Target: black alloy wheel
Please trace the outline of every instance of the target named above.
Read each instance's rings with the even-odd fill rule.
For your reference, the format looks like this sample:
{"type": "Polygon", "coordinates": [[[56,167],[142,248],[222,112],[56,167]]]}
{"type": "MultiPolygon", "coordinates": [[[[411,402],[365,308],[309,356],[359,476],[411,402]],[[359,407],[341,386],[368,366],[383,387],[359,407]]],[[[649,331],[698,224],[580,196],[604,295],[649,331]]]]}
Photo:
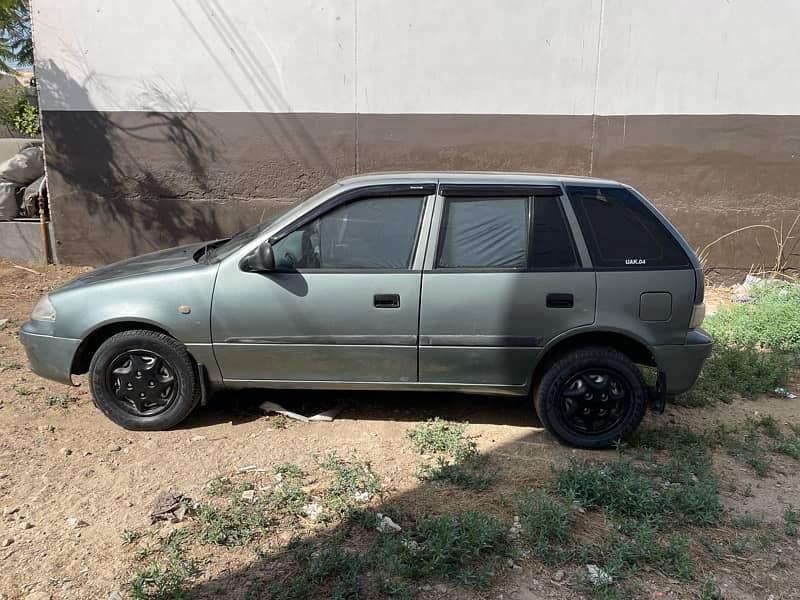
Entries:
{"type": "Polygon", "coordinates": [[[642,421],[647,405],[647,390],[640,371],[628,356],[613,348],[602,346],[592,346],[572,350],[556,356],[546,364],[534,391],[534,403],[539,418],[545,428],[562,441],[572,446],[589,449],[606,448],[633,432],[642,421]]]}
{"type": "Polygon", "coordinates": [[[578,434],[591,435],[601,435],[615,428],[624,419],[630,395],[630,391],[623,378],[613,371],[606,369],[588,369],[573,376],[562,385],[560,406],[565,424],[578,434]]]}
{"type": "Polygon", "coordinates": [[[130,330],[114,334],[101,344],[92,358],[89,370],[89,381],[95,405],[114,422],[127,429],[138,430],[163,430],[174,426],[186,418],[200,402],[201,390],[198,368],[184,345],[177,340],[163,333],[149,330],[130,330]]]}
{"type": "Polygon", "coordinates": [[[167,410],[178,394],[178,385],[175,374],[175,370],[163,356],[157,352],[141,349],[122,352],[108,366],[108,381],[109,391],[114,395],[122,409],[135,416],[145,417],[157,415],[167,410]]]}

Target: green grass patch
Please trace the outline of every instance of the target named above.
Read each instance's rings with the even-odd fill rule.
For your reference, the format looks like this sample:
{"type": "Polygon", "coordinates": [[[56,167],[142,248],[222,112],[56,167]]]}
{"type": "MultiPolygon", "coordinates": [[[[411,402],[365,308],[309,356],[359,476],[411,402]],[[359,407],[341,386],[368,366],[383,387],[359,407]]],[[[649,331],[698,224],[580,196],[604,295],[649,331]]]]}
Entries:
{"type": "Polygon", "coordinates": [[[367,557],[348,550],[342,543],[342,535],[317,543],[294,541],[287,550],[287,557],[291,562],[293,571],[288,578],[273,582],[266,594],[261,589],[252,594],[252,598],[269,598],[273,600],[303,600],[323,597],[335,600],[343,600],[365,597],[361,579],[362,573],[370,561],[367,557]]]}
{"type": "Polygon", "coordinates": [[[744,515],[731,519],[731,525],[738,529],[756,529],[761,527],[762,521],[746,511],[744,515]]]}
{"type": "Polygon", "coordinates": [[[792,505],[787,505],[784,509],[783,515],[784,529],[785,534],[790,537],[798,537],[798,528],[800,525],[800,510],[795,509],[792,505]]]}
{"type": "Polygon", "coordinates": [[[271,487],[258,490],[253,482],[249,481],[236,485],[229,477],[219,476],[210,481],[207,488],[210,495],[224,500],[201,503],[196,510],[196,517],[201,529],[201,538],[207,543],[224,546],[244,546],[256,542],[271,525],[276,524],[278,519],[282,517],[293,522],[303,514],[303,508],[309,499],[303,488],[304,483],[302,470],[296,465],[289,463],[276,466],[273,470],[276,481],[271,487]]]}
{"type": "Polygon", "coordinates": [[[758,422],[748,418],[743,427],[730,429],[720,425],[712,434],[714,438],[726,451],[730,455],[751,467],[756,475],[763,478],[768,474],[771,466],[772,458],[769,452],[762,444],[762,436],[758,429],[758,422]]]}
{"type": "Polygon", "coordinates": [[[707,578],[703,583],[696,596],[697,600],[720,600],[722,597],[720,586],[713,580],[707,578]]]}
{"type": "Polygon", "coordinates": [[[296,465],[289,462],[275,467],[273,471],[278,480],[272,488],[263,495],[260,501],[264,508],[271,513],[295,519],[303,515],[304,507],[309,501],[309,497],[304,488],[303,471],[296,465]]]}
{"type": "Polygon", "coordinates": [[[493,515],[476,511],[460,514],[447,514],[425,518],[396,535],[374,534],[366,543],[362,532],[359,544],[353,544],[347,528],[340,529],[332,538],[310,541],[295,540],[276,560],[281,563],[281,571],[289,574],[253,590],[252,598],[266,597],[275,600],[304,600],[323,597],[342,600],[368,597],[413,598],[412,590],[418,581],[436,579],[472,586],[486,585],[491,581],[499,560],[516,555],[506,536],[507,525],[493,515]]]}
{"type": "Polygon", "coordinates": [[[689,406],[707,406],[718,401],[729,402],[737,395],[750,398],[762,393],[768,393],[785,382],[800,353],[800,295],[800,285],[772,282],[752,287],[754,301],[723,307],[715,314],[706,319],[703,326],[711,335],[716,343],[714,349],[693,389],[678,398],[676,402],[689,406]]]}
{"type": "Polygon", "coordinates": [[[432,577],[445,579],[466,585],[484,585],[490,582],[496,563],[500,558],[514,556],[514,549],[507,539],[508,526],[494,515],[480,512],[468,512],[461,514],[445,514],[420,520],[410,531],[401,535],[382,538],[382,552],[384,561],[390,571],[401,577],[415,580],[432,577]]]}
{"type": "Polygon", "coordinates": [[[535,554],[546,564],[559,564],[574,558],[575,550],[564,546],[570,541],[570,515],[572,511],[572,506],[540,490],[539,491],[525,494],[521,497],[518,510],[524,538],[535,554]]]}
{"type": "Polygon", "coordinates": [[[459,423],[443,420],[438,417],[419,424],[405,433],[420,454],[427,453],[437,453],[446,455],[455,460],[460,460],[477,453],[477,446],[476,441],[466,435],[466,423],[459,423]]]}
{"type": "Polygon", "coordinates": [[[45,401],[46,405],[51,407],[56,406],[63,408],[67,408],[71,404],[77,402],[77,399],[73,397],[68,393],[64,393],[56,396],[51,396],[47,397],[45,401]]]}
{"type": "Polygon", "coordinates": [[[616,531],[608,535],[599,548],[600,554],[599,558],[608,574],[615,578],[625,579],[637,574],[643,566],[650,565],[664,572],[668,576],[685,581],[693,578],[694,568],[688,537],[680,534],[671,534],[661,539],[657,529],[644,523],[639,523],[627,533],[616,531]]]}
{"type": "Polygon", "coordinates": [[[498,479],[498,470],[490,465],[491,461],[488,455],[475,454],[468,456],[457,462],[451,462],[442,457],[437,457],[435,466],[422,463],[418,466],[417,477],[422,481],[435,481],[449,483],[459,487],[476,491],[485,491],[498,479]]]}
{"type": "Polygon", "coordinates": [[[124,529],[120,536],[123,545],[131,545],[136,543],[143,536],[142,532],[134,530],[124,529]]]}
{"type": "Polygon", "coordinates": [[[174,531],[166,536],[157,538],[155,544],[140,550],[138,563],[145,563],[136,567],[128,586],[129,597],[135,600],[184,600],[192,597],[188,588],[190,581],[201,573],[195,561],[188,558],[183,548],[188,534],[186,531],[174,531]]]}
{"type": "Polygon", "coordinates": [[[574,460],[554,471],[553,488],[558,498],[539,494],[527,500],[528,508],[520,508],[524,533],[535,553],[547,563],[568,562],[596,564],[612,577],[613,583],[581,586],[590,598],[636,597],[636,586],[629,581],[645,567],[658,569],[669,577],[683,581],[693,580],[695,569],[690,537],[683,530],[687,525],[706,526],[717,524],[724,511],[720,501],[719,481],[712,472],[711,440],[685,429],[663,427],[641,431],[630,439],[629,446],[619,446],[617,459],[606,463],[574,460]],[[602,510],[612,523],[612,530],[598,544],[577,546],[570,544],[569,524],[573,505],[589,511],[602,510]],[[644,464],[633,462],[626,454],[648,459],[644,464]]]}
{"type": "Polygon", "coordinates": [[[797,432],[796,427],[790,425],[785,431],[781,426],[772,416],[765,416],[757,420],[749,418],[740,427],[730,428],[719,426],[711,435],[715,442],[724,447],[728,454],[750,466],[758,476],[763,477],[769,474],[774,453],[782,454],[800,462],[800,436],[797,432]]]}
{"type": "Polygon", "coordinates": [[[760,350],[750,347],[730,347],[722,345],[715,339],[715,348],[707,361],[694,387],[686,393],[675,398],[678,404],[691,407],[700,407],[712,405],[718,402],[729,402],[737,395],[747,398],[752,398],[761,393],[768,393],[785,382],[794,362],[792,358],[786,354],[760,350]]]}
{"type": "Polygon", "coordinates": [[[800,313],[797,309],[800,304],[800,285],[772,281],[753,286],[750,292],[755,301],[723,307],[714,315],[705,320],[704,326],[714,337],[719,344],[727,346],[757,348],[776,351],[800,353],[800,313]]]}
{"type": "Polygon", "coordinates": [[[723,510],[719,497],[719,480],[712,474],[710,448],[707,440],[687,430],[665,427],[641,432],[630,441],[634,449],[653,455],[658,452],[668,452],[666,462],[652,462],[646,467],[638,467],[623,457],[612,463],[595,463],[572,460],[567,467],[556,472],[555,487],[561,498],[574,501],[589,510],[601,508],[616,520],[642,522],[661,527],[669,518],[684,520],[697,525],[708,525],[716,522],[723,510]]]}
{"type": "Polygon", "coordinates": [[[323,493],[323,501],[330,512],[337,517],[341,517],[347,514],[351,508],[358,503],[368,501],[380,492],[380,479],[373,471],[370,464],[361,460],[353,453],[349,459],[343,459],[333,450],[322,458],[317,457],[317,463],[320,468],[333,474],[334,478],[332,482],[323,493]]]}
{"type": "Polygon", "coordinates": [[[233,488],[233,484],[230,479],[230,478],[220,475],[211,480],[206,486],[210,495],[217,497],[229,494],[233,488]]]}
{"type": "Polygon", "coordinates": [[[243,501],[239,496],[234,496],[231,500],[230,506],[221,507],[208,503],[201,504],[197,509],[196,516],[201,527],[202,538],[205,542],[216,545],[229,546],[241,546],[250,544],[260,537],[270,524],[270,520],[265,511],[266,507],[264,501],[260,499],[254,503],[243,501]]]}
{"type": "Polygon", "coordinates": [[[434,481],[450,483],[459,487],[476,491],[485,491],[498,479],[498,469],[492,465],[489,457],[479,453],[475,439],[466,434],[466,424],[447,421],[437,418],[419,424],[405,433],[420,454],[428,453],[436,455],[435,464],[419,463],[416,476],[423,481],[434,481]]]}

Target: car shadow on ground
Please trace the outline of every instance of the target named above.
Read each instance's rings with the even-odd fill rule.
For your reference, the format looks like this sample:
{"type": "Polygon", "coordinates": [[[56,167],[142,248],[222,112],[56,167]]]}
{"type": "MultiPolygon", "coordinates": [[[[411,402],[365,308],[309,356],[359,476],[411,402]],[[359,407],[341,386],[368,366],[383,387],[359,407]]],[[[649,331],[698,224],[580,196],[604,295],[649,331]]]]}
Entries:
{"type": "Polygon", "coordinates": [[[496,396],[434,392],[336,391],[306,390],[274,390],[252,389],[238,391],[224,390],[214,393],[206,406],[199,407],[188,419],[179,425],[178,429],[195,429],[229,422],[235,425],[262,419],[268,414],[259,408],[263,402],[268,401],[278,404],[290,411],[309,416],[340,406],[344,408],[336,418],[349,420],[414,422],[438,417],[446,420],[465,421],[476,424],[505,425],[523,427],[541,427],[529,396],[496,396]]]}

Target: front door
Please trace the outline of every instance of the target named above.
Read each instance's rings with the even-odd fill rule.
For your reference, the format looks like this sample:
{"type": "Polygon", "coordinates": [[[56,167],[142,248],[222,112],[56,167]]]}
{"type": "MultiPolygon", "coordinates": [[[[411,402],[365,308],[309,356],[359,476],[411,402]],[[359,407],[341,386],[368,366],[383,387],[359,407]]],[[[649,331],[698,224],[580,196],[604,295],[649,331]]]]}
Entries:
{"type": "Polygon", "coordinates": [[[372,188],[369,196],[352,199],[293,229],[272,244],[277,270],[269,273],[242,272],[234,260],[222,264],[215,287],[212,312],[212,334],[215,355],[225,381],[349,382],[416,382],[419,307],[423,245],[419,242],[426,199],[419,191],[387,196],[372,188]]]}
{"type": "Polygon", "coordinates": [[[420,321],[419,380],[425,384],[459,384],[484,387],[499,392],[527,389],[538,353],[548,341],[571,328],[592,323],[594,319],[596,290],[594,272],[583,269],[566,217],[559,186],[463,186],[442,184],[434,213],[430,246],[425,263],[420,321]]]}

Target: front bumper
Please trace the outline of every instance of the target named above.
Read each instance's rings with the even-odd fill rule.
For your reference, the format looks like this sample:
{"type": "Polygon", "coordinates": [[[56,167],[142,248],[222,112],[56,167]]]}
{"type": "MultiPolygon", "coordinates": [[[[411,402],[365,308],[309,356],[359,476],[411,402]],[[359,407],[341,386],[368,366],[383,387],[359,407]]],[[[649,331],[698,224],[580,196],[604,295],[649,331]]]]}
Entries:
{"type": "Polygon", "coordinates": [[[71,367],[73,358],[80,343],[79,339],[63,338],[37,332],[36,323],[29,321],[22,326],[20,333],[20,339],[25,349],[30,365],[31,370],[39,376],[59,382],[72,385],[71,376],[71,367]]]}
{"type": "Polygon", "coordinates": [[[656,346],[652,348],[654,357],[659,371],[664,373],[666,386],[665,393],[669,396],[677,395],[688,391],[694,384],[698,378],[705,360],[710,356],[713,346],[711,338],[702,330],[696,329],[688,332],[685,343],[681,345],[674,345],[656,346]]]}

